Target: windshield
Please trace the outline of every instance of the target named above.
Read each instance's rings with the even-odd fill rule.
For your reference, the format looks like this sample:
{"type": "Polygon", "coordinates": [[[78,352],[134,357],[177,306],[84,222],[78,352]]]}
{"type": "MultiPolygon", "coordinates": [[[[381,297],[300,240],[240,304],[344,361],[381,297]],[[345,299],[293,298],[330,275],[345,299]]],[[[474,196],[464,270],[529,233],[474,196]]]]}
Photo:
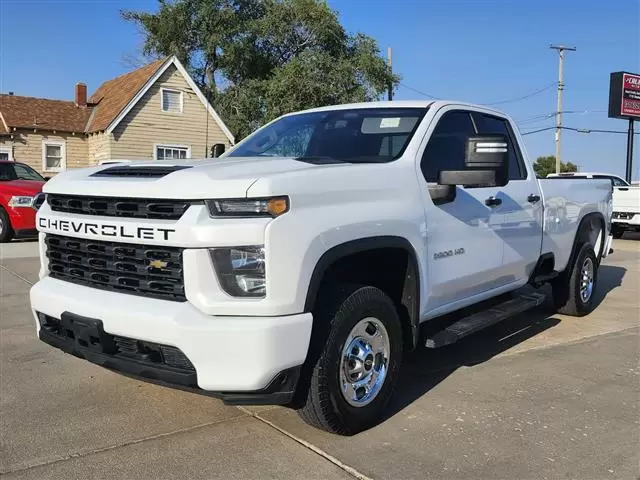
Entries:
{"type": "Polygon", "coordinates": [[[44,182],[44,178],[34,170],[26,165],[14,163],[0,163],[0,181],[26,180],[30,180],[44,182]]]}
{"type": "Polygon", "coordinates": [[[266,156],[271,157],[294,157],[300,160],[323,162],[339,161],[350,162],[388,162],[401,156],[426,112],[427,108],[361,108],[297,114],[283,117],[255,133],[228,153],[228,157],[266,156]]]}

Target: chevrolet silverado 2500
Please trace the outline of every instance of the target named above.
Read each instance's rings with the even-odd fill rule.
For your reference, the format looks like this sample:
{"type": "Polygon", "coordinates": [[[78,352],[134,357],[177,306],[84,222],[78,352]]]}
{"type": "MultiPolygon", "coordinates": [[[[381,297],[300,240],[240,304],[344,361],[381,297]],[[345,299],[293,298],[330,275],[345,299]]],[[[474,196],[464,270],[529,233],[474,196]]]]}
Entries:
{"type": "Polygon", "coordinates": [[[288,114],[265,125],[217,159],[104,165],[61,173],[45,185],[46,200],[37,213],[41,262],[40,278],[29,293],[39,338],[52,346],[105,367],[151,381],[221,397],[227,404],[281,404],[297,409],[305,422],[341,435],[360,431],[378,422],[392,394],[404,354],[422,344],[431,349],[448,345],[478,330],[542,303],[545,297],[538,287],[550,282],[558,311],[580,317],[592,311],[600,261],[609,253],[612,187],[610,181],[537,180],[512,119],[500,112],[469,104],[438,101],[371,103],[335,106],[288,114]],[[426,322],[464,308],[465,312],[426,338],[419,333],[426,322]]]}

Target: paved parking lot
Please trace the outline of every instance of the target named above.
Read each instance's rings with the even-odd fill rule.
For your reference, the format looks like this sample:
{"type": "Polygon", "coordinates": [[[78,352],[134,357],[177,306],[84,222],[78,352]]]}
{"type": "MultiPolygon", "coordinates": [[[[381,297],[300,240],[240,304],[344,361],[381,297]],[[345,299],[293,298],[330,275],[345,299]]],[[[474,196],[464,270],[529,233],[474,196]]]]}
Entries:
{"type": "Polygon", "coordinates": [[[51,348],[37,340],[28,307],[28,289],[38,276],[37,244],[28,242],[0,246],[0,473],[8,479],[167,478],[282,479],[286,478],[465,479],[638,479],[640,471],[639,347],[640,299],[640,236],[614,242],[615,253],[600,267],[599,306],[593,314],[581,319],[546,314],[541,310],[516,317],[446,349],[430,351],[423,349],[409,357],[385,423],[351,438],[332,436],[305,426],[291,410],[279,408],[233,408],[214,399],[143,383],[105,370],[51,348]]]}

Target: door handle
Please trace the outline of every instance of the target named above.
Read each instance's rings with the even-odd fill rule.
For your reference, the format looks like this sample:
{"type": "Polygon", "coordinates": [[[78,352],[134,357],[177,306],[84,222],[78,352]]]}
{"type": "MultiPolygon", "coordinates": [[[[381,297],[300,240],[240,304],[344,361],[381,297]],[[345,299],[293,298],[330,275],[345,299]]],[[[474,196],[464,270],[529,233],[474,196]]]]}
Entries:
{"type": "Polygon", "coordinates": [[[535,194],[531,194],[527,197],[527,201],[530,203],[537,203],[541,198],[539,195],[535,194]]]}
{"type": "Polygon", "coordinates": [[[501,205],[502,201],[502,199],[491,196],[485,200],[485,205],[493,207],[494,206],[496,206],[501,205]]]}

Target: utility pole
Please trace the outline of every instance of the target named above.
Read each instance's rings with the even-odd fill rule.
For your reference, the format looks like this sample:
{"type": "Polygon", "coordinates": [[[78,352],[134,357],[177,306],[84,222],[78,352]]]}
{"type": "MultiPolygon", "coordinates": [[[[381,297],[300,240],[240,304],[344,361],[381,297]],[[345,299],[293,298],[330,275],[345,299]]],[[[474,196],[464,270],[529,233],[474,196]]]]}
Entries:
{"type": "MultiPolygon", "coordinates": [[[[393,71],[392,68],[392,48],[388,46],[388,60],[389,72],[391,76],[393,71]]],[[[391,101],[393,100],[393,81],[390,77],[388,88],[388,100],[391,101]]]]}
{"type": "Polygon", "coordinates": [[[634,135],[634,119],[629,117],[629,123],[627,141],[627,154],[626,165],[625,180],[631,184],[633,171],[632,168],[633,157],[634,135]]]}
{"type": "Polygon", "coordinates": [[[555,132],[555,146],[556,168],[556,173],[560,173],[561,159],[561,141],[562,119],[562,101],[564,86],[564,51],[576,51],[576,47],[571,47],[560,45],[551,45],[550,48],[553,49],[558,50],[559,54],[559,73],[557,91],[556,129],[555,132]]]}

